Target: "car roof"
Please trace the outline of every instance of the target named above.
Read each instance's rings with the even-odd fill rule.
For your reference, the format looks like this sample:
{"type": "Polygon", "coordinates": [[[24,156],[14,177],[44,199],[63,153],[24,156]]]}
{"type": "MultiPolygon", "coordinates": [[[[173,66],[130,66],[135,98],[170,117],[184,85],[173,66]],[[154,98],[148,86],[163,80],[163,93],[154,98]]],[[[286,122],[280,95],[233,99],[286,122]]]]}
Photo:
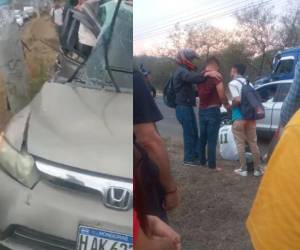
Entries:
{"type": "Polygon", "coordinates": [[[283,54],[295,52],[296,53],[300,53],[300,46],[292,48],[290,48],[280,51],[275,55],[283,55],[283,54]]]}

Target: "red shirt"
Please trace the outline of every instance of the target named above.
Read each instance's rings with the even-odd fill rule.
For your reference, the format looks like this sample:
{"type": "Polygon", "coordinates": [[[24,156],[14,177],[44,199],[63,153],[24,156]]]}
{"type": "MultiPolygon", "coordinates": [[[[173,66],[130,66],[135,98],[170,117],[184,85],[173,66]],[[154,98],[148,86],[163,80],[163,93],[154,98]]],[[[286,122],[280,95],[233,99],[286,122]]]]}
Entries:
{"type": "Polygon", "coordinates": [[[200,100],[199,107],[200,109],[204,109],[215,106],[221,106],[222,103],[219,97],[216,86],[221,83],[221,82],[214,78],[208,77],[207,77],[206,81],[198,85],[198,95],[200,100]]]}

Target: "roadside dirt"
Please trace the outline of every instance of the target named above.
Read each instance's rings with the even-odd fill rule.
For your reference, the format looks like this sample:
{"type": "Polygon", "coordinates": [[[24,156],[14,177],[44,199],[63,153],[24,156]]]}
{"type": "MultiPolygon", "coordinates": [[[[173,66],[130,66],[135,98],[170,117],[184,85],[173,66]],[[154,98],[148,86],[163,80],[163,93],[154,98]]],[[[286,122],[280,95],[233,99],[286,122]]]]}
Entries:
{"type": "MultiPolygon", "coordinates": [[[[56,31],[54,26],[51,22],[48,15],[43,15],[39,18],[35,18],[31,20],[22,27],[20,31],[22,40],[26,46],[24,47],[25,61],[30,89],[30,93],[31,99],[38,92],[45,81],[48,80],[53,72],[53,66],[55,62],[57,54],[58,46],[58,39],[56,31]],[[26,45],[28,48],[27,50],[26,45]]],[[[7,104],[4,84],[0,74],[0,132],[4,128],[11,115],[7,109],[7,104]]]]}
{"type": "Polygon", "coordinates": [[[182,147],[179,143],[175,143],[168,140],[167,143],[172,163],[173,173],[180,187],[181,197],[181,205],[174,211],[170,215],[170,223],[182,236],[184,250],[253,250],[247,231],[245,227],[245,222],[248,215],[258,187],[260,179],[252,176],[242,177],[233,174],[233,170],[238,167],[238,163],[218,159],[219,166],[223,168],[223,172],[214,172],[207,168],[200,167],[196,168],[181,166],[183,152],[182,147]]]}
{"type": "Polygon", "coordinates": [[[23,27],[21,38],[28,47],[31,50],[29,51],[24,47],[25,57],[25,61],[27,68],[28,75],[28,79],[30,84],[30,93],[32,97],[37,93],[45,81],[48,80],[53,72],[53,66],[57,57],[58,45],[59,44],[57,34],[54,26],[51,22],[48,15],[42,15],[41,18],[37,18],[33,19],[23,27]]]}

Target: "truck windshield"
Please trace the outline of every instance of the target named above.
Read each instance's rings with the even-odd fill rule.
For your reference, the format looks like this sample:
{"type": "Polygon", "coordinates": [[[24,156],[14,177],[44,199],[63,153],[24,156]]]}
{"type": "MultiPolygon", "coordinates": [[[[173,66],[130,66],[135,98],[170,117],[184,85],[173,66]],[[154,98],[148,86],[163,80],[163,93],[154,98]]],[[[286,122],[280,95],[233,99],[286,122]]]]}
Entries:
{"type": "Polygon", "coordinates": [[[293,73],[294,67],[294,60],[293,58],[289,58],[291,59],[280,60],[274,73],[275,75],[279,75],[280,73],[280,75],[284,74],[289,75],[293,73]]]}

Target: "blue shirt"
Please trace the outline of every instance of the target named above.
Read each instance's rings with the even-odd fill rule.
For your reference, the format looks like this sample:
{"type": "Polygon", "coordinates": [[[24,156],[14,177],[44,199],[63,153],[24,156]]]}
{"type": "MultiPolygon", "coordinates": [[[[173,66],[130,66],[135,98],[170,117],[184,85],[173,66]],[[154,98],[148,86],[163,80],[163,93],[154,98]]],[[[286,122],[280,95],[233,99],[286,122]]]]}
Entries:
{"type": "Polygon", "coordinates": [[[241,112],[240,107],[233,107],[232,110],[232,120],[234,121],[238,120],[242,120],[242,116],[241,112]]]}

